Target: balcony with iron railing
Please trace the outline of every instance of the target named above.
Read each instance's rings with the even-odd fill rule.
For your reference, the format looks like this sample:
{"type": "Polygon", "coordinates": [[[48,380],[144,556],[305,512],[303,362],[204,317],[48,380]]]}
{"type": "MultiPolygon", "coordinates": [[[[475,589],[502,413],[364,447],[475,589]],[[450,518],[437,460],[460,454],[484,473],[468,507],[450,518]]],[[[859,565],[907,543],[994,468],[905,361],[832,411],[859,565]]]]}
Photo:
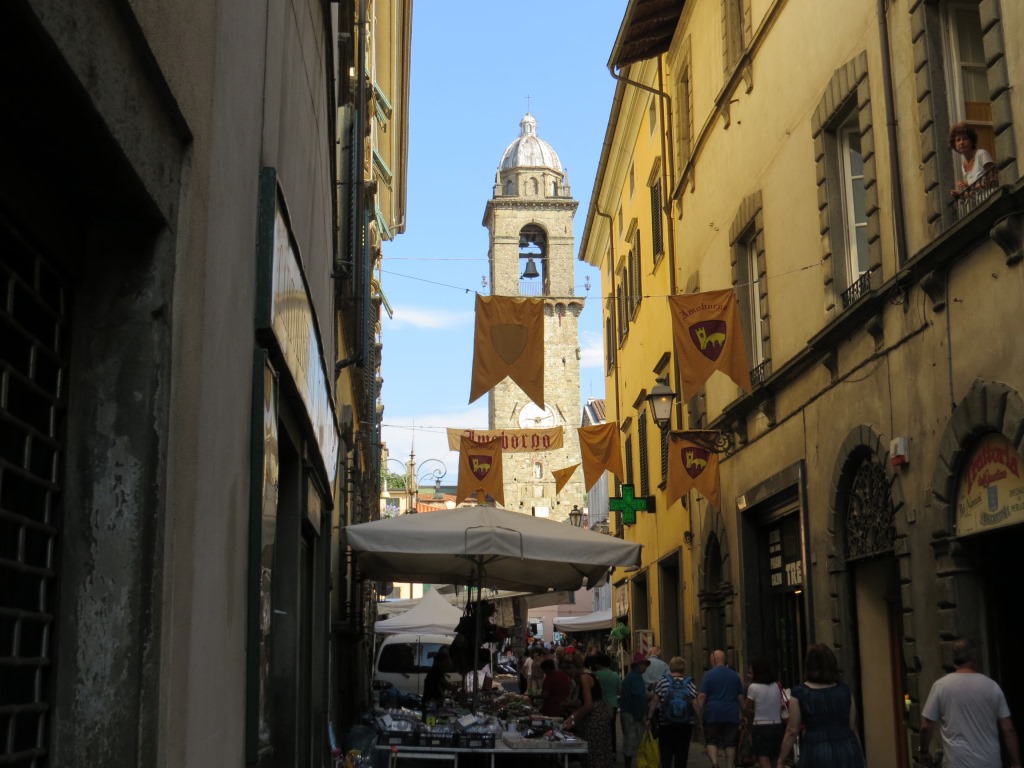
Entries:
{"type": "Polygon", "coordinates": [[[862,275],[855,281],[841,295],[843,310],[847,309],[856,303],[871,290],[871,272],[870,270],[862,275]]]}
{"type": "Polygon", "coordinates": [[[986,171],[974,182],[955,193],[950,205],[954,213],[955,220],[958,221],[976,209],[999,189],[997,168],[993,167],[986,171]]]}
{"type": "Polygon", "coordinates": [[[757,387],[764,383],[771,373],[771,363],[770,359],[766,359],[749,371],[750,378],[752,387],[757,387]]]}
{"type": "Polygon", "coordinates": [[[545,294],[543,281],[535,278],[530,279],[521,279],[518,286],[519,290],[519,296],[530,297],[539,297],[545,294]]]}

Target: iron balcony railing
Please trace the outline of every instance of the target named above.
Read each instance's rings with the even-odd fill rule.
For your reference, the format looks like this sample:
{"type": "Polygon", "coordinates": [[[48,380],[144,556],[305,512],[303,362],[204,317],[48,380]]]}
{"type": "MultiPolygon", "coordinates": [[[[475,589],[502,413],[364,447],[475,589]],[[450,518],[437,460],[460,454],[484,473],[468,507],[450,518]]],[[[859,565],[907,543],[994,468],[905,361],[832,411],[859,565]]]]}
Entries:
{"type": "Polygon", "coordinates": [[[752,387],[757,387],[764,383],[771,372],[770,360],[766,359],[749,372],[752,387]]]}
{"type": "Polygon", "coordinates": [[[532,279],[519,281],[519,296],[539,297],[544,295],[544,285],[542,280],[534,278],[532,279]]]}
{"type": "Polygon", "coordinates": [[[992,167],[973,183],[955,194],[950,204],[953,209],[956,220],[960,220],[978,207],[998,189],[998,173],[996,168],[992,167]]]}
{"type": "Polygon", "coordinates": [[[869,271],[862,275],[842,293],[842,305],[844,310],[849,308],[870,291],[870,278],[871,272],[869,271]]]}

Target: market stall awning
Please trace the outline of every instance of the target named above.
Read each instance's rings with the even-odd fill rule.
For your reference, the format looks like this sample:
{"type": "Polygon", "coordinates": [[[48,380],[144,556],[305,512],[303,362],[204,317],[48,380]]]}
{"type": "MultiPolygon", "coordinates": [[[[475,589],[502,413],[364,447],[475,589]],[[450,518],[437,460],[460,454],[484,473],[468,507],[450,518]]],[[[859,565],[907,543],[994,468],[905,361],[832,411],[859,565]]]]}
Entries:
{"type": "Polygon", "coordinates": [[[593,631],[611,629],[614,623],[611,609],[607,609],[589,614],[576,616],[560,617],[555,618],[553,623],[555,630],[572,632],[593,631]]]}
{"type": "Polygon", "coordinates": [[[632,566],[640,564],[640,545],[555,521],[493,507],[479,506],[408,515],[348,526],[341,531],[343,542],[357,552],[356,564],[363,575],[376,579],[436,584],[446,582],[536,593],[594,587],[605,580],[610,566],[632,566]]]}
{"type": "Polygon", "coordinates": [[[375,622],[374,628],[377,633],[384,634],[406,633],[425,634],[454,634],[455,629],[463,615],[462,611],[451,604],[435,590],[429,590],[414,607],[399,615],[375,622]]]}

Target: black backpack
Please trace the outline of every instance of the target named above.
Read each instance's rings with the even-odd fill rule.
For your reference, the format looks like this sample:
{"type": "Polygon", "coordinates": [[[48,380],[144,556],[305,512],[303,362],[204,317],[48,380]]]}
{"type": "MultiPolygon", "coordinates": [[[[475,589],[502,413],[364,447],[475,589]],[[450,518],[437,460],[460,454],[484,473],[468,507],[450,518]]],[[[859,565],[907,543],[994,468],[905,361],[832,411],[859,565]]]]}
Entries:
{"type": "Polygon", "coordinates": [[[691,711],[692,703],[688,693],[691,677],[676,678],[669,675],[665,676],[670,680],[662,702],[662,716],[665,722],[672,723],[689,723],[691,719],[691,711]]]}

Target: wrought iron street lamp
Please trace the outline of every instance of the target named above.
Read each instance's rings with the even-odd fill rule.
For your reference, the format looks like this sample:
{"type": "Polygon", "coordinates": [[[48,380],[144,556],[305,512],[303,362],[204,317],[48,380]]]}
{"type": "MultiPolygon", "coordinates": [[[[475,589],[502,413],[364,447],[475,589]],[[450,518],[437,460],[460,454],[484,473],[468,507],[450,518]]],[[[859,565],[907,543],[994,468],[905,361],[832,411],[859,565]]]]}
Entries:
{"type": "Polygon", "coordinates": [[[423,461],[420,465],[420,471],[426,464],[435,463],[441,466],[419,472],[417,479],[417,491],[419,482],[433,478],[434,490],[435,497],[441,496],[441,480],[447,475],[447,466],[440,460],[431,458],[423,461]]]}
{"type": "Polygon", "coordinates": [[[584,515],[583,511],[579,509],[578,505],[574,504],[572,509],[568,514],[569,522],[575,527],[582,527],[582,523],[584,515]]]}
{"type": "Polygon", "coordinates": [[[669,428],[671,420],[671,411],[677,395],[669,386],[665,377],[657,377],[655,386],[651,389],[646,398],[660,429],[665,430],[669,428]]]}

